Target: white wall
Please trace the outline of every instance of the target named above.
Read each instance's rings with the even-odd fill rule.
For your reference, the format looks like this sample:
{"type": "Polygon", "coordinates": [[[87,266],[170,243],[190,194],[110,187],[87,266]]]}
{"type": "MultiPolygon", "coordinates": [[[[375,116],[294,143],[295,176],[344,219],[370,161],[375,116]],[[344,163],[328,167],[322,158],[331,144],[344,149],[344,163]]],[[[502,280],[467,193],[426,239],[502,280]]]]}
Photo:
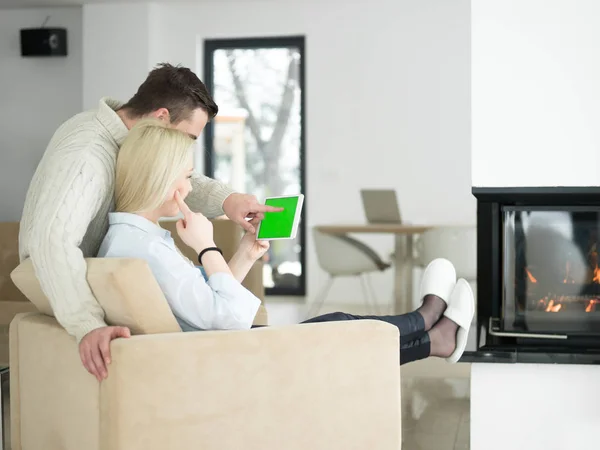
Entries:
{"type": "Polygon", "coordinates": [[[597,382],[600,375],[600,366],[512,364],[471,364],[471,450],[494,450],[517,449],[540,450],[594,450],[598,448],[597,425],[600,419],[600,387],[597,382]]]}
{"type": "Polygon", "coordinates": [[[14,221],[20,219],[25,195],[32,175],[54,131],[62,122],[80,111],[82,100],[82,46],[82,23],[80,7],[0,10],[0,221],[14,221]],[[47,16],[51,16],[47,27],[63,27],[67,29],[68,57],[36,58],[22,58],[20,48],[20,28],[40,27],[47,16]]]}
{"type": "Polygon", "coordinates": [[[83,6],[83,109],[95,108],[100,98],[107,96],[126,101],[135,93],[138,87],[145,78],[150,68],[149,55],[151,44],[150,16],[153,4],[92,4],[83,6]]]}
{"type": "Polygon", "coordinates": [[[472,0],[472,178],[474,186],[597,186],[600,182],[600,62],[598,55],[600,49],[600,3],[596,0],[472,0]]]}
{"type": "MultiPolygon", "coordinates": [[[[288,35],[306,35],[307,190],[306,195],[308,226],[329,223],[359,223],[364,221],[359,192],[360,187],[391,187],[397,189],[404,217],[409,221],[435,224],[475,222],[475,202],[470,193],[469,4],[467,0],[422,0],[418,2],[403,0],[364,1],[340,4],[335,2],[225,2],[161,5],[152,27],[161,37],[150,52],[156,61],[165,60],[198,68],[202,77],[202,43],[204,39],[288,35]]],[[[317,264],[313,250],[309,246],[308,263],[309,296],[313,296],[324,277],[317,264]]],[[[350,281],[333,289],[332,298],[344,302],[360,301],[358,286],[350,281]]],[[[381,301],[391,299],[391,272],[376,279],[381,301]]],[[[391,237],[364,237],[383,253],[391,251],[391,237]]]]}

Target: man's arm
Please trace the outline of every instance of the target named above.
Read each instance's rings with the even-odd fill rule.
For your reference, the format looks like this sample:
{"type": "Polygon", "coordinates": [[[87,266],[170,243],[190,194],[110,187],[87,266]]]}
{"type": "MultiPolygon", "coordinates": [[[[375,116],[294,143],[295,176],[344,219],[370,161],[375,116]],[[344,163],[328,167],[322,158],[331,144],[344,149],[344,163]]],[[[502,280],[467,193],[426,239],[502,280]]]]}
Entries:
{"type": "Polygon", "coordinates": [[[192,211],[201,213],[210,219],[225,214],[230,219],[241,226],[245,230],[254,234],[255,229],[246,218],[255,218],[262,219],[265,212],[278,212],[284,209],[259,204],[255,196],[246,194],[236,193],[227,186],[219,182],[202,175],[197,174],[192,177],[192,192],[187,197],[185,201],[192,211]]]}
{"type": "Polygon", "coordinates": [[[185,200],[192,211],[201,213],[210,219],[224,214],[223,205],[224,200],[234,191],[226,185],[222,183],[200,174],[196,174],[191,178],[192,187],[192,191],[185,200]]]}
{"type": "Polygon", "coordinates": [[[79,246],[92,219],[96,216],[106,192],[108,182],[102,173],[89,165],[84,163],[61,161],[63,165],[47,175],[52,181],[52,185],[46,187],[38,199],[29,242],[29,254],[42,289],[48,298],[56,318],[69,334],[74,335],[78,342],[90,331],[106,326],[103,310],[94,297],[86,279],[87,266],[79,246]]]}

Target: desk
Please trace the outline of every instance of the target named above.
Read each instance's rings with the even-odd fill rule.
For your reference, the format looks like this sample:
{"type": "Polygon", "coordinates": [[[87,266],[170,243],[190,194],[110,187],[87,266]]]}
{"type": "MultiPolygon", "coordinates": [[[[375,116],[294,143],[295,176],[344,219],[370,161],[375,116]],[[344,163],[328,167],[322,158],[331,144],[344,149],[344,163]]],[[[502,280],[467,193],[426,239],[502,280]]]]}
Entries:
{"type": "Polygon", "coordinates": [[[431,226],[408,224],[360,224],[358,225],[324,225],[314,227],[321,232],[331,234],[363,233],[368,234],[392,234],[395,236],[394,291],[394,314],[402,314],[410,311],[413,297],[413,288],[412,284],[414,264],[413,250],[414,236],[419,235],[435,227],[431,226]]]}

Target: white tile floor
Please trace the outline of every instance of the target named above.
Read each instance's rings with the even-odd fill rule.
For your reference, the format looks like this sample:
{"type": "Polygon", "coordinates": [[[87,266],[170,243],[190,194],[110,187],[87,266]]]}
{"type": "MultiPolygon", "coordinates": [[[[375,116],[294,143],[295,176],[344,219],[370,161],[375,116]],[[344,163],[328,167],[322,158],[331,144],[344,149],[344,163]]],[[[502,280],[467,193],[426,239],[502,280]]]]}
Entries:
{"type": "Polygon", "coordinates": [[[454,373],[444,370],[445,362],[432,360],[431,364],[427,361],[413,363],[413,366],[420,365],[416,371],[414,367],[412,373],[406,374],[407,370],[402,369],[402,408],[403,450],[469,450],[470,403],[469,399],[470,385],[469,367],[462,373],[454,373]],[[435,377],[428,376],[428,373],[437,373],[435,377]]]}
{"type": "MultiPolygon", "coordinates": [[[[433,358],[405,365],[401,368],[402,403],[403,450],[469,450],[470,405],[470,366],[466,364],[451,365],[442,360],[433,358]]],[[[304,303],[284,300],[280,298],[275,301],[266,300],[270,325],[277,325],[297,323],[306,318],[306,308],[304,303]]],[[[320,313],[343,311],[355,314],[366,314],[359,306],[326,305],[320,313]]]]}

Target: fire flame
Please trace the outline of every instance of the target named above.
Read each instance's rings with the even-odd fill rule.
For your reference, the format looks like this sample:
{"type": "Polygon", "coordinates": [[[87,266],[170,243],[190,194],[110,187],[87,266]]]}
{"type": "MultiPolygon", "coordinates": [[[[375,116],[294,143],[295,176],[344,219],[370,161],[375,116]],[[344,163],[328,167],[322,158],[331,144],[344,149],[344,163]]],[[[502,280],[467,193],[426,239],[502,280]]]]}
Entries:
{"type": "MultiPolygon", "coordinates": [[[[538,301],[538,307],[546,312],[560,312],[565,304],[565,309],[571,301],[587,301],[585,308],[585,313],[595,312],[597,308],[597,305],[600,305],[600,298],[596,297],[591,299],[579,296],[576,298],[572,296],[560,296],[553,298],[549,298],[549,296],[545,296],[538,301]]],[[[575,283],[574,279],[570,275],[570,271],[571,267],[570,262],[567,262],[565,267],[566,273],[562,283],[566,284],[575,283]]],[[[593,272],[592,283],[600,284],[600,268],[596,262],[593,272]]],[[[527,277],[531,283],[537,283],[537,280],[530,270],[526,268],[525,270],[527,277]]]]}
{"type": "Polygon", "coordinates": [[[596,263],[592,280],[593,282],[598,283],[600,284],[600,269],[596,263]]]}
{"type": "Polygon", "coordinates": [[[590,312],[595,311],[597,303],[598,304],[600,304],[600,300],[598,299],[593,299],[591,300],[590,300],[585,310],[585,312],[590,312]]]}
{"type": "Polygon", "coordinates": [[[537,283],[537,280],[531,273],[528,269],[525,269],[528,277],[531,282],[533,283],[537,283]]]}
{"type": "Polygon", "coordinates": [[[546,308],[546,312],[557,312],[561,310],[562,306],[562,304],[560,303],[556,303],[555,305],[555,301],[552,299],[551,299],[546,308]]]}

